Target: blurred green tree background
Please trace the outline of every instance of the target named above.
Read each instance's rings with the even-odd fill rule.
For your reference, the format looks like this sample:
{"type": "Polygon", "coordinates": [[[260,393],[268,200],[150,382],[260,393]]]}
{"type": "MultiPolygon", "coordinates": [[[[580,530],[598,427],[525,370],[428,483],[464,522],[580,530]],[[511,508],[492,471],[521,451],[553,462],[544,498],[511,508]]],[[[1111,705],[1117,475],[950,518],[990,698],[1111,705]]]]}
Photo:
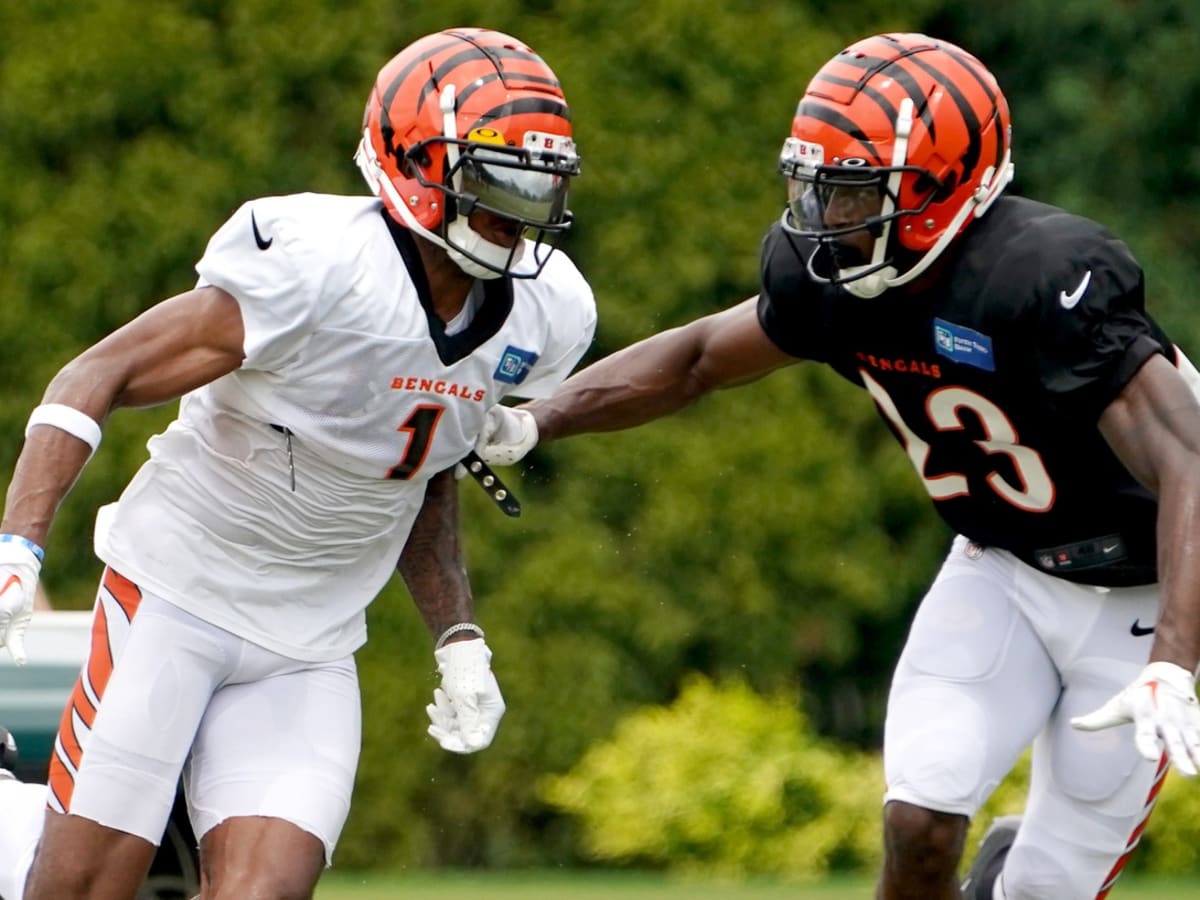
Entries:
{"type": "MultiPolygon", "coordinates": [[[[782,211],[783,187],[774,165],[799,95],[818,66],[852,39],[881,30],[923,30],[961,42],[993,67],[1013,106],[1017,190],[1088,213],[1117,228],[1147,263],[1151,308],[1184,346],[1200,346],[1200,324],[1191,307],[1200,167],[1194,114],[1200,86],[1200,11],[1182,0],[1137,4],[1024,0],[981,7],[966,0],[701,2],[685,0],[453,0],[434,5],[370,0],[169,0],[29,0],[0,5],[0,372],[0,478],[12,470],[25,418],[52,374],[81,349],[158,300],[190,287],[207,237],[246,197],[302,191],[365,192],[351,159],[367,92],[380,65],[415,37],[453,25],[483,25],[515,34],[535,47],[561,78],[572,107],[585,171],[571,191],[577,225],[567,246],[596,289],[601,324],[590,359],[755,293],[761,232],[782,211]]],[[[567,771],[638,708],[672,703],[694,673],[793,698],[822,737],[868,750],[878,746],[886,684],[912,611],[950,538],[866,397],[820,369],[799,366],[645,428],[542,447],[510,479],[526,510],[520,521],[505,520],[469,482],[463,485],[469,567],[509,709],[494,747],[474,758],[449,757],[426,737],[423,707],[435,682],[429,639],[400,585],[389,588],[370,610],[371,642],[360,655],[366,721],[359,790],[337,862],[342,865],[516,865],[578,862],[586,853],[577,824],[543,799],[538,779],[567,771]]],[[[144,441],[173,417],[173,406],[113,415],[103,445],[63,507],[48,548],[45,582],[59,606],[88,608],[100,568],[90,550],[95,507],[114,498],[145,456],[144,441]]],[[[706,739],[702,723],[679,743],[706,739]]]]}

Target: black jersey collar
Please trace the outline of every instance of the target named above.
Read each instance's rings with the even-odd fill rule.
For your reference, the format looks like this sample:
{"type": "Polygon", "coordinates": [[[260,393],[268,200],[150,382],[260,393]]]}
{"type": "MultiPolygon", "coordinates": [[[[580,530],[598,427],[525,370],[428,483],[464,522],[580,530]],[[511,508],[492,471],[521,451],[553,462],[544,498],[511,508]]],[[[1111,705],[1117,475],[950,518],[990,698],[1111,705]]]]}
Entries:
{"type": "Polygon", "coordinates": [[[453,335],[446,335],[445,324],[434,312],[431,293],[421,257],[411,232],[397,223],[385,209],[381,209],[381,214],[410,275],[426,317],[430,334],[442,364],[450,365],[468,356],[500,330],[512,308],[513,302],[512,278],[481,279],[476,282],[476,288],[482,286],[483,301],[467,328],[453,335]]]}

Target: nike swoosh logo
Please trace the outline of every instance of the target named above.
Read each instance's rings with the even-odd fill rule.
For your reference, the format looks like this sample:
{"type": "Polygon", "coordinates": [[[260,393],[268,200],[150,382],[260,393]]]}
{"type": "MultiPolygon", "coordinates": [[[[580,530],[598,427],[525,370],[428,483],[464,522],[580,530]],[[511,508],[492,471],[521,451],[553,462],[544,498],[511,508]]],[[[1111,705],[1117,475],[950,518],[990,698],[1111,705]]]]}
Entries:
{"type": "Polygon", "coordinates": [[[1148,635],[1155,631],[1155,626],[1146,627],[1140,626],[1140,619],[1135,619],[1135,621],[1131,626],[1130,631],[1131,635],[1138,637],[1148,635]]]}
{"type": "Polygon", "coordinates": [[[21,583],[20,579],[16,574],[11,574],[8,579],[0,590],[0,595],[4,594],[14,583],[19,587],[21,583]]]}
{"type": "Polygon", "coordinates": [[[253,210],[251,213],[252,227],[255,241],[259,249],[265,251],[273,244],[273,237],[264,239],[259,230],[255,218],[253,210]]]}
{"type": "Polygon", "coordinates": [[[1059,296],[1059,302],[1064,309],[1072,309],[1077,305],[1088,287],[1093,272],[1089,269],[1085,274],[1079,284],[1074,291],[1068,294],[1064,291],[1060,291],[1059,296]]]}

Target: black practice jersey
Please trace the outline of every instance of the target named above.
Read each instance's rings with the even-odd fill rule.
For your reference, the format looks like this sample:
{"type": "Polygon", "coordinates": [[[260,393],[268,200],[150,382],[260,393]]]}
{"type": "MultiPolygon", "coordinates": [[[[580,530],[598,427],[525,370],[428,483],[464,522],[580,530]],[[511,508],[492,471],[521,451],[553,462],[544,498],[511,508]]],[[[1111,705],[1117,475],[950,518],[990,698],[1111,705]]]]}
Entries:
{"type": "Polygon", "coordinates": [[[811,280],[803,263],[812,246],[774,226],[764,238],[759,319],[769,338],[791,355],[823,362],[870,393],[884,419],[907,452],[942,517],[956,531],[984,545],[1003,547],[1042,571],[1083,583],[1115,586],[1155,582],[1155,498],[1125,470],[1097,428],[1098,416],[1154,353],[1176,361],[1174,344],[1144,310],[1143,273],[1127,246],[1094,222],[1027,199],[1004,196],[960,237],[935,287],[916,295],[893,290],[873,299],[860,299],[839,288],[811,280]]]}

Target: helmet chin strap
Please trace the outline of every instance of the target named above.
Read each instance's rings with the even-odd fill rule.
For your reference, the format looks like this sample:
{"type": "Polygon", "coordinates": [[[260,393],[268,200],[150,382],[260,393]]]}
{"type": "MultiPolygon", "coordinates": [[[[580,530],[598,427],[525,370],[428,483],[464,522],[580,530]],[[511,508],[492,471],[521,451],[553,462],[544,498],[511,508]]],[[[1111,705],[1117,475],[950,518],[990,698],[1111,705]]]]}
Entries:
{"type": "Polygon", "coordinates": [[[890,287],[898,283],[895,279],[898,274],[897,270],[892,266],[886,266],[862,276],[854,277],[853,273],[862,269],[867,269],[871,266],[863,266],[839,271],[842,276],[848,275],[853,279],[844,282],[842,286],[851,294],[862,299],[873,299],[881,294],[890,287]]]}
{"type": "Polygon", "coordinates": [[[907,156],[907,147],[913,126],[914,104],[910,98],[905,98],[901,103],[898,111],[895,128],[896,139],[891,162],[892,169],[879,214],[884,220],[880,234],[875,240],[871,259],[866,265],[839,270],[840,277],[846,280],[844,286],[852,295],[865,299],[877,297],[888,288],[899,273],[894,267],[885,263],[893,220],[890,218],[895,209],[895,200],[899,195],[900,185],[907,156]]]}

